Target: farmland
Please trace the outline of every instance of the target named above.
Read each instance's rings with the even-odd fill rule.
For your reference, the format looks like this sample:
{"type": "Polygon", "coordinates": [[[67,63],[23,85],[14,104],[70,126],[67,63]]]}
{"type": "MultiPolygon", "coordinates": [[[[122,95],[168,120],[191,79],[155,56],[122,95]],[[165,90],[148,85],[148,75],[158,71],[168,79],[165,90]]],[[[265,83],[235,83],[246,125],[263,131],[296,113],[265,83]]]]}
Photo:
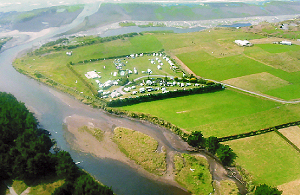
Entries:
{"type": "MultiPolygon", "coordinates": [[[[287,100],[300,99],[300,94],[297,89],[300,85],[299,73],[300,69],[299,62],[300,46],[296,45],[291,46],[268,43],[269,44],[256,44],[252,47],[241,48],[227,41],[231,39],[234,42],[234,37],[229,37],[224,41],[220,41],[219,37],[211,36],[204,34],[203,39],[211,41],[209,43],[215,47],[210,49],[211,46],[204,46],[196,48],[190,49],[190,46],[183,49],[177,49],[175,54],[182,61],[196,74],[203,77],[217,80],[243,88],[287,100]],[[263,73],[268,73],[268,77],[262,78],[259,76],[263,73]],[[267,83],[265,87],[261,86],[267,83]]],[[[215,32],[209,31],[213,34],[215,32]]]]}
{"type": "Polygon", "coordinates": [[[238,155],[237,163],[243,166],[253,177],[254,182],[260,183],[264,183],[275,186],[290,182],[291,181],[299,179],[300,170],[299,168],[300,158],[300,154],[280,137],[274,132],[266,134],[232,141],[226,142],[238,155]]]}
{"type": "MultiPolygon", "coordinates": [[[[98,91],[98,84],[110,80],[118,80],[127,79],[132,82],[141,76],[152,77],[147,70],[151,68],[151,75],[163,75],[162,79],[168,77],[183,77],[180,67],[173,72],[167,63],[166,56],[176,56],[198,76],[208,79],[220,81],[245,89],[286,100],[296,100],[300,98],[300,67],[299,62],[300,46],[296,45],[289,46],[276,44],[267,41],[265,36],[248,32],[243,29],[232,29],[216,28],[200,32],[183,34],[167,33],[145,33],[130,37],[117,38],[113,40],[80,46],[70,49],[39,50],[16,60],[14,66],[20,71],[38,79],[49,79],[82,93],[86,98],[95,98],[85,83],[87,83],[98,91]],[[125,75],[128,77],[114,76],[117,64],[123,64],[125,71],[137,69],[139,73],[125,75]],[[255,41],[254,47],[241,47],[234,44],[235,39],[255,41]],[[90,71],[97,72],[102,78],[88,79],[83,76],[90,71]],[[68,63],[83,80],[78,79],[70,70],[67,65],[68,63]],[[164,63],[161,70],[151,62],[158,63],[158,59],[164,63]],[[71,51],[72,55],[65,54],[71,51]]],[[[214,136],[221,137],[248,132],[294,121],[300,121],[300,104],[284,104],[262,98],[232,89],[226,89],[218,92],[192,95],[136,104],[119,108],[132,112],[147,113],[165,120],[181,128],[187,133],[194,131],[202,131],[204,137],[214,136]]],[[[276,186],[299,179],[299,154],[280,137],[273,132],[262,135],[226,142],[238,154],[237,163],[253,175],[253,179],[256,184],[263,183],[276,186]]],[[[96,38],[83,37],[70,40],[65,46],[83,43],[96,38]]],[[[117,90],[120,86],[112,86],[109,90],[117,90]]],[[[192,75],[187,75],[186,80],[191,79],[192,75]]]]}

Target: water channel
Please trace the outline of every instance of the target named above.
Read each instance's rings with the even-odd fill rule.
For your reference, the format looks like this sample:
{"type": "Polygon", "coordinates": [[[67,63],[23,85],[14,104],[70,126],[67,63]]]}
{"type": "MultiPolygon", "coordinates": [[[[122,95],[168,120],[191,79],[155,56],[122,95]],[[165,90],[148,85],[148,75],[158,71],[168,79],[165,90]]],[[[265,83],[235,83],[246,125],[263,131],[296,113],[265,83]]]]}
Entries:
{"type": "MultiPolygon", "coordinates": [[[[147,123],[143,123],[139,121],[135,121],[125,118],[121,118],[109,115],[100,110],[93,109],[88,106],[83,104],[71,97],[25,76],[17,72],[12,66],[12,62],[18,53],[56,35],[67,31],[82,22],[85,16],[89,15],[98,10],[97,6],[92,7],[90,6],[84,10],[72,24],[55,29],[48,34],[31,42],[28,42],[8,49],[0,53],[0,91],[12,93],[20,101],[25,102],[26,106],[34,112],[39,120],[41,126],[51,132],[53,138],[57,141],[60,148],[70,152],[74,160],[82,162],[79,166],[89,172],[99,180],[106,185],[111,186],[116,194],[188,194],[187,192],[177,187],[159,182],[148,178],[140,174],[134,169],[127,165],[115,160],[98,158],[89,154],[73,150],[68,144],[64,137],[64,119],[69,116],[76,114],[101,120],[106,122],[106,124],[112,128],[116,126],[121,126],[130,128],[135,130],[139,130],[153,137],[170,149],[174,151],[181,151],[184,144],[179,137],[169,131],[147,123]]],[[[111,31],[111,34],[106,34],[106,36],[115,35],[115,31],[111,31]]],[[[118,29],[119,34],[125,33],[118,29]]],[[[169,30],[167,27],[161,30],[169,30]]]]}

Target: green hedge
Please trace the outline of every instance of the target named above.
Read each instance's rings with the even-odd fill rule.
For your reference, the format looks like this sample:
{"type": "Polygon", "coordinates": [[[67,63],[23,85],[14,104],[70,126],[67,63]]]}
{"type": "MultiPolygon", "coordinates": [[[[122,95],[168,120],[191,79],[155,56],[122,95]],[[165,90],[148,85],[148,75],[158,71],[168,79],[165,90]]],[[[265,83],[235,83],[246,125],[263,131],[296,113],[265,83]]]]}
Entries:
{"type": "Polygon", "coordinates": [[[287,127],[300,125],[300,121],[295,121],[297,122],[292,122],[279,125],[276,126],[263,129],[249,132],[235,135],[228,136],[220,138],[218,138],[219,143],[220,142],[223,142],[238,139],[253,136],[262,134],[267,133],[273,131],[277,131],[279,129],[287,128],[287,127]]]}

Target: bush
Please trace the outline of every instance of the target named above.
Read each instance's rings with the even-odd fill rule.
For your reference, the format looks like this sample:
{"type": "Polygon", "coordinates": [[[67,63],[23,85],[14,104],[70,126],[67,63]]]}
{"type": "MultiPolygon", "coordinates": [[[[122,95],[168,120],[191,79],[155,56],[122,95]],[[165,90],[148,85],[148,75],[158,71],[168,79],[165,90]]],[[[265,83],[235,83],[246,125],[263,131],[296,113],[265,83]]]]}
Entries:
{"type": "Polygon", "coordinates": [[[197,79],[196,78],[193,78],[189,79],[189,82],[192,83],[196,83],[197,81],[197,79]]]}

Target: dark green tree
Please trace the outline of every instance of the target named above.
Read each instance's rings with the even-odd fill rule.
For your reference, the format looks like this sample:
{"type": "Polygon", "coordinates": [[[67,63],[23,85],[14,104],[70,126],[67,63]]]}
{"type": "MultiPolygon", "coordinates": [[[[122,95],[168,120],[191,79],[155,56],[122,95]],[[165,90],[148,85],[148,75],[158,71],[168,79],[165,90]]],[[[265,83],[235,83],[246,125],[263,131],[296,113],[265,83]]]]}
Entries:
{"type": "Polygon", "coordinates": [[[75,190],[74,195],[96,195],[100,194],[107,195],[113,195],[113,191],[109,188],[105,186],[103,186],[98,183],[91,177],[87,175],[81,175],[77,180],[75,184],[75,190]]]}
{"type": "Polygon", "coordinates": [[[222,145],[222,143],[218,149],[217,149],[216,153],[218,157],[223,164],[223,165],[228,166],[232,165],[232,164],[236,158],[237,156],[233,151],[228,145],[222,145]]]}
{"type": "Polygon", "coordinates": [[[203,148],[205,147],[205,137],[204,139],[203,135],[201,131],[194,131],[191,133],[192,134],[188,136],[187,143],[192,146],[194,147],[203,148]]]}
{"type": "Polygon", "coordinates": [[[260,184],[262,185],[257,186],[255,191],[255,195],[281,195],[282,193],[282,191],[279,191],[276,187],[272,187],[265,184],[260,184]]]}
{"type": "Polygon", "coordinates": [[[78,169],[74,162],[69,153],[65,151],[61,151],[56,154],[57,164],[55,168],[56,170],[57,175],[62,178],[66,178],[68,180],[74,180],[78,175],[78,169]]]}
{"type": "Polygon", "coordinates": [[[206,144],[206,148],[210,153],[215,154],[217,150],[220,146],[220,144],[217,137],[212,136],[208,138],[207,137],[206,144]]]}

